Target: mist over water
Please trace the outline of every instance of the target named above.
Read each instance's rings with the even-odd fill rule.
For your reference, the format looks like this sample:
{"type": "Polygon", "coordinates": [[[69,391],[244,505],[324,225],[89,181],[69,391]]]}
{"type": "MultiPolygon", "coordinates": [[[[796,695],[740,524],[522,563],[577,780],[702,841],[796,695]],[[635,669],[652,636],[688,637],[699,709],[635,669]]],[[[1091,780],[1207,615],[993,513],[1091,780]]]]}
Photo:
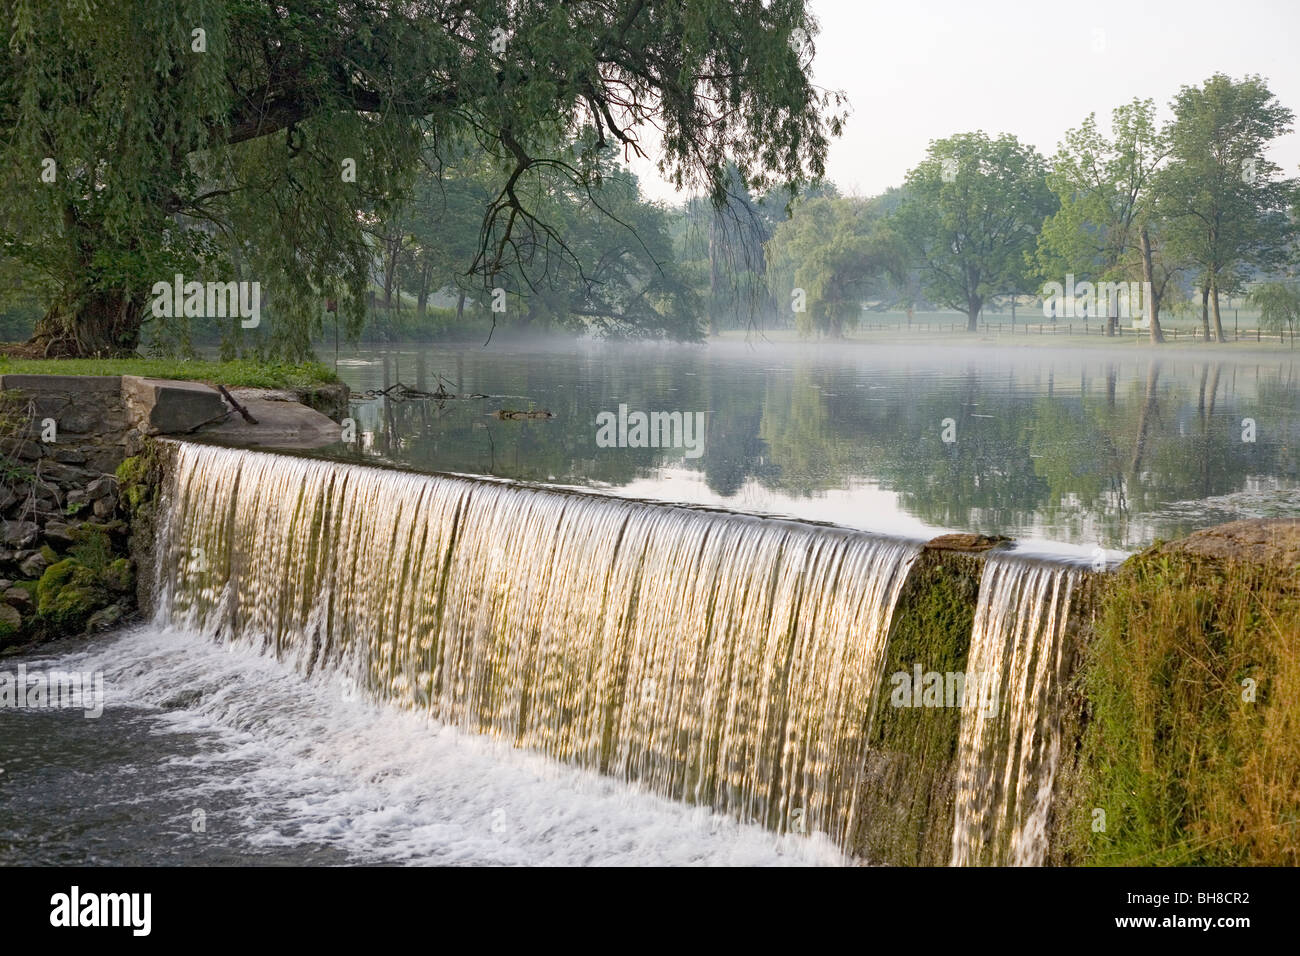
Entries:
{"type": "Polygon", "coordinates": [[[1295,513],[1300,506],[1300,363],[1286,354],[1232,357],[1171,348],[1156,356],[1137,348],[1071,351],[1035,348],[777,345],[760,341],[699,346],[544,344],[363,350],[343,356],[338,371],[358,396],[399,382],[431,391],[443,375],[449,392],[490,394],[489,400],[414,401],[364,400],[354,405],[365,453],[423,469],[483,474],[830,522],[880,533],[923,539],[945,531],[976,531],[1036,542],[1127,551],[1224,521],[1295,513]],[[596,417],[624,403],[630,410],[705,412],[703,455],[690,459],[678,448],[598,447],[596,417]],[[499,420],[492,411],[534,407],[555,413],[549,420],[499,420]]]}

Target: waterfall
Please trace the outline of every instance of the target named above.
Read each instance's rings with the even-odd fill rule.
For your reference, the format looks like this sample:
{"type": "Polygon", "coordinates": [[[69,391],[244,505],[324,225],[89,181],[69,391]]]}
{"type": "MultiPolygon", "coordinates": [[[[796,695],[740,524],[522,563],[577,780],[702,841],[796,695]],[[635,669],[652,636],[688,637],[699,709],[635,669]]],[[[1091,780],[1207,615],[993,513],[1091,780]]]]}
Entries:
{"type": "Polygon", "coordinates": [[[1042,865],[1047,851],[1047,823],[1060,748],[1060,699],[1068,672],[1066,634],[1071,598],[1082,571],[1069,566],[991,554],[983,570],[967,665],[967,678],[990,682],[997,694],[991,707],[964,707],[958,744],[955,817],[952,838],[952,865],[980,863],[1042,865]]]}
{"type": "Polygon", "coordinates": [[[781,831],[823,832],[842,847],[853,838],[871,723],[893,608],[920,545],[841,529],[454,476],[433,475],[175,442],[166,480],[156,547],[158,619],[224,639],[252,642],[308,671],[324,667],[348,670],[376,697],[426,711],[434,718],[781,831]]]}

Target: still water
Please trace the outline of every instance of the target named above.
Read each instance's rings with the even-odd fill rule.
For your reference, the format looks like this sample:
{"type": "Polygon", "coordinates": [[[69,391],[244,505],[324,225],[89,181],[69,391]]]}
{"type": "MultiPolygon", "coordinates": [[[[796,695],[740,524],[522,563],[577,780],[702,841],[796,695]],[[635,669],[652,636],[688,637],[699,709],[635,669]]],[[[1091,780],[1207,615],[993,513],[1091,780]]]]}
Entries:
{"type": "Polygon", "coordinates": [[[955,530],[1009,535],[1023,541],[1129,551],[1220,522],[1252,517],[1300,515],[1300,360],[1286,352],[1225,355],[1212,350],[1170,349],[1157,359],[1133,347],[1113,351],[869,346],[825,347],[759,342],[687,346],[564,344],[367,349],[340,356],[337,371],[355,392],[360,453],[426,470],[491,475],[644,498],[787,516],[918,538],[955,530]],[[635,447],[632,427],[623,446],[599,439],[602,413],[615,420],[623,414],[668,412],[704,422],[703,440],[680,447],[635,447]],[[375,393],[396,385],[487,398],[400,399],[375,393]],[[494,412],[552,412],[549,418],[501,418],[494,412]]]}

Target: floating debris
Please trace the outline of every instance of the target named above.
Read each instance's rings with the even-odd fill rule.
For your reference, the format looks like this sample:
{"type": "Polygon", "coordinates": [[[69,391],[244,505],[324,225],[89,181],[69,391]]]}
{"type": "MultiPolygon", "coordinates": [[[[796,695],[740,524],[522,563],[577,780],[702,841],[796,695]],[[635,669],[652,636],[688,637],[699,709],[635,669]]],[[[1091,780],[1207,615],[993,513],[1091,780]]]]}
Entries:
{"type": "Polygon", "coordinates": [[[382,397],[389,400],[398,401],[429,400],[441,401],[459,399],[485,399],[492,396],[479,393],[458,394],[446,390],[443,379],[439,375],[438,388],[433,392],[417,389],[399,382],[382,389],[368,389],[363,393],[366,399],[376,399],[382,397]]]}
{"type": "Polygon", "coordinates": [[[543,420],[553,418],[555,414],[546,409],[528,410],[500,409],[490,413],[492,417],[504,420],[543,420]]]}

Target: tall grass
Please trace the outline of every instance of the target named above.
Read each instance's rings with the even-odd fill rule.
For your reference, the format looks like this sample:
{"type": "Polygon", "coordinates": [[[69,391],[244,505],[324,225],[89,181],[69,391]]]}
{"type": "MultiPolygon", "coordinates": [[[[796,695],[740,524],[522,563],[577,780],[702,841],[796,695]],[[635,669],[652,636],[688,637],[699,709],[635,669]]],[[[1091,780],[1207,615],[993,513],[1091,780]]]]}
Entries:
{"type": "Polygon", "coordinates": [[[1091,706],[1083,753],[1084,797],[1076,815],[1079,836],[1091,863],[1136,865],[1295,865],[1300,862],[1300,568],[1258,565],[1157,546],[1127,563],[1103,594],[1096,636],[1087,650],[1083,684],[1091,706]],[[1096,808],[1105,811],[1104,830],[1097,828],[1096,808]]]}

